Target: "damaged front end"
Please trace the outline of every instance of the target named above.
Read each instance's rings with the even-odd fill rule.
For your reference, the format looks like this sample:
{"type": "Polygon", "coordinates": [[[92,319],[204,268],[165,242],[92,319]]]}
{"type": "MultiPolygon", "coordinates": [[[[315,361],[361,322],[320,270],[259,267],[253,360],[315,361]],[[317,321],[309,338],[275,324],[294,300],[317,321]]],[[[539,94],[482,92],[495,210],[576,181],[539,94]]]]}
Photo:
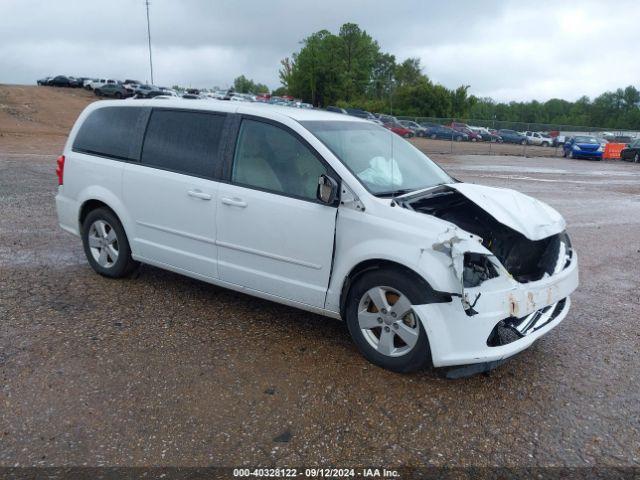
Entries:
{"type": "Polygon", "coordinates": [[[465,183],[441,186],[395,200],[399,205],[417,212],[427,214],[449,222],[476,237],[485,249],[459,247],[459,239],[453,234],[451,241],[453,259],[455,271],[466,287],[474,287],[498,274],[496,266],[486,255],[493,255],[510,276],[520,283],[536,281],[559,271],[570,260],[571,246],[562,218],[554,211],[531,198],[511,191],[511,198],[500,199],[510,204],[504,205],[488,200],[495,189],[476,186],[471,191],[465,183]],[[525,205],[522,198],[528,199],[525,205]]]}
{"type": "Polygon", "coordinates": [[[460,286],[459,292],[449,292],[454,297],[459,297],[459,301],[446,306],[426,306],[423,313],[430,320],[433,337],[448,338],[441,352],[433,352],[434,364],[451,365],[499,360],[521,350],[558,323],[566,316],[570,303],[568,297],[578,285],[577,258],[565,229],[566,225],[561,216],[549,206],[515,191],[460,183],[443,185],[395,198],[394,202],[401,207],[438,218],[452,224],[438,236],[431,248],[450,257],[452,270],[460,286]],[[451,328],[465,331],[465,335],[453,335],[449,333],[451,328]],[[516,342],[526,337],[527,341],[516,342]]]}

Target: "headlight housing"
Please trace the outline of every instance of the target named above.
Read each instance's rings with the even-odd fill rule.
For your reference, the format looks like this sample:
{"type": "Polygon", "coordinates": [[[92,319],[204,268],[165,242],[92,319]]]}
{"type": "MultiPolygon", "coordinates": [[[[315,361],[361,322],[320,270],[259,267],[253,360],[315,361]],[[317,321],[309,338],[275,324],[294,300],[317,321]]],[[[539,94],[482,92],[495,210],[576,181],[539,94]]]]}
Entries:
{"type": "Polygon", "coordinates": [[[463,284],[463,288],[469,288],[476,287],[485,281],[498,276],[498,271],[486,255],[469,252],[464,253],[463,284]]]}
{"type": "Polygon", "coordinates": [[[573,145],[573,149],[578,151],[581,150],[580,146],[578,145],[573,145]]]}

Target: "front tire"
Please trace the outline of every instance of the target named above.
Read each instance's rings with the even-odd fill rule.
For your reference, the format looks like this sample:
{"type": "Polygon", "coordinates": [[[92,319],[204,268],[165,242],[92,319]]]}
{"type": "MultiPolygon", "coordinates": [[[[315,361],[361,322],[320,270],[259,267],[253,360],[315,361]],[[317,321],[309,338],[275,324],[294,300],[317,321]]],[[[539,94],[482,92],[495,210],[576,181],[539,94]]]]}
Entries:
{"type": "Polygon", "coordinates": [[[138,266],[138,262],[132,260],[130,247],[123,226],[115,214],[107,208],[96,208],[87,215],[82,226],[82,238],[85,254],[90,265],[98,274],[112,278],[121,278],[127,276],[138,266]]]}
{"type": "Polygon", "coordinates": [[[364,357],[372,363],[386,369],[397,372],[411,372],[431,365],[431,353],[426,333],[419,318],[413,309],[413,305],[418,305],[423,293],[418,285],[405,275],[391,269],[381,269],[364,273],[354,284],[350,290],[346,306],[346,320],[349,331],[354,342],[364,357]]]}

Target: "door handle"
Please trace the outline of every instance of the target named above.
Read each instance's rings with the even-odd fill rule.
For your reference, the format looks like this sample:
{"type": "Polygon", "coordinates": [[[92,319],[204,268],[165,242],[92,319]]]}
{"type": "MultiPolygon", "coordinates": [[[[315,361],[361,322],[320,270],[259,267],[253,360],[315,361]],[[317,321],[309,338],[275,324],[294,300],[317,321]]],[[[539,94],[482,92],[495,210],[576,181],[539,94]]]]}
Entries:
{"type": "Polygon", "coordinates": [[[243,208],[247,207],[247,203],[244,201],[238,198],[233,198],[223,197],[221,200],[223,204],[227,205],[232,206],[243,208]]]}
{"type": "Polygon", "coordinates": [[[210,200],[212,199],[212,195],[203,192],[197,189],[193,190],[190,190],[187,192],[189,196],[197,198],[204,200],[210,200]]]}

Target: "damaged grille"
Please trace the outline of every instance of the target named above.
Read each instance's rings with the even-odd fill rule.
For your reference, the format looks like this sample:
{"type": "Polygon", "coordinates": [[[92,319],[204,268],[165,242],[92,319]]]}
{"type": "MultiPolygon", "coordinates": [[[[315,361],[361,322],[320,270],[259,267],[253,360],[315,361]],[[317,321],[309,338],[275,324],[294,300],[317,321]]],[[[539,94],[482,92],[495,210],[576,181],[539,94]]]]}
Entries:
{"type": "Polygon", "coordinates": [[[454,224],[461,228],[482,238],[484,246],[494,254],[516,281],[523,283],[540,280],[546,275],[551,275],[568,266],[570,259],[570,245],[567,234],[563,232],[537,241],[530,240],[520,233],[499,222],[477,205],[455,190],[442,186],[431,190],[428,194],[415,197],[408,197],[401,205],[412,210],[434,216],[454,224]]]}
{"type": "Polygon", "coordinates": [[[491,347],[506,345],[536,331],[551,322],[563,312],[566,304],[566,299],[563,299],[555,304],[545,307],[522,318],[517,318],[513,317],[500,321],[493,329],[487,340],[487,345],[491,347]]]}

